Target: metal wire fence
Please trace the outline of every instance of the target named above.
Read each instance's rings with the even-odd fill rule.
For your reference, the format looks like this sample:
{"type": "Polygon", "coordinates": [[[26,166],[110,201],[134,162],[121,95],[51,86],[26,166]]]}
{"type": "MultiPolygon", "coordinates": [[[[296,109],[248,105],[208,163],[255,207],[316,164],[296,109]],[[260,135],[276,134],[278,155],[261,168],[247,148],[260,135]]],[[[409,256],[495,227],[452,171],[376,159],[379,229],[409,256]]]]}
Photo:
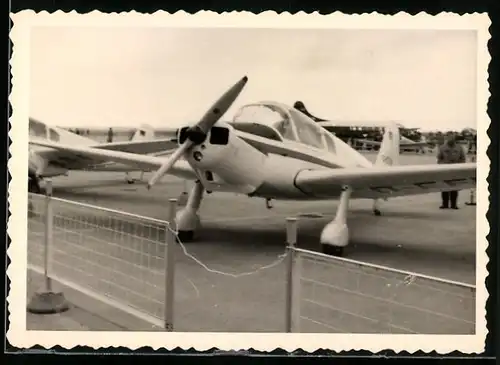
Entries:
{"type": "MultiPolygon", "coordinates": [[[[285,280],[280,279],[277,286],[268,285],[266,291],[249,291],[254,296],[278,290],[280,298],[275,298],[277,313],[284,313],[285,332],[390,333],[447,334],[471,334],[475,332],[475,287],[327,255],[297,248],[297,218],[287,218],[287,253],[271,263],[244,273],[227,273],[211,268],[188,253],[186,247],[180,241],[181,256],[174,257],[176,228],[168,222],[51,197],[51,183],[47,183],[47,196],[29,194],[28,225],[28,263],[30,268],[45,274],[45,291],[51,291],[51,280],[55,280],[74,289],[169,331],[173,331],[174,301],[178,306],[178,312],[195,318],[197,328],[202,328],[203,316],[216,315],[219,322],[238,322],[234,315],[241,316],[241,324],[251,315],[234,309],[239,307],[237,300],[249,300],[237,292],[244,289],[245,285],[265,288],[271,277],[284,273],[285,280]],[[177,268],[179,277],[191,284],[196,295],[188,295],[175,277],[177,268]],[[188,279],[196,274],[207,279],[203,282],[212,288],[198,288],[188,279]],[[216,276],[225,280],[214,281],[216,276]]],[[[174,222],[176,201],[171,199],[168,220],[174,222]]],[[[257,316],[262,316],[267,307],[257,308],[257,316]]],[[[265,301],[258,301],[258,306],[264,306],[265,301]]],[[[214,328],[203,328],[209,332],[214,328]]]]}
{"type": "Polygon", "coordinates": [[[320,253],[293,248],[293,294],[290,314],[292,332],[374,333],[423,334],[475,334],[475,287],[468,285],[355,261],[324,255],[320,253]]]}
{"type": "MultiPolygon", "coordinates": [[[[53,279],[158,326],[171,330],[173,318],[173,277],[175,260],[169,247],[175,244],[174,230],[170,228],[168,222],[56,198],[30,194],[28,230],[28,263],[34,270],[45,271],[48,282],[53,279]]],[[[176,205],[171,201],[173,209],[176,205]]]]}

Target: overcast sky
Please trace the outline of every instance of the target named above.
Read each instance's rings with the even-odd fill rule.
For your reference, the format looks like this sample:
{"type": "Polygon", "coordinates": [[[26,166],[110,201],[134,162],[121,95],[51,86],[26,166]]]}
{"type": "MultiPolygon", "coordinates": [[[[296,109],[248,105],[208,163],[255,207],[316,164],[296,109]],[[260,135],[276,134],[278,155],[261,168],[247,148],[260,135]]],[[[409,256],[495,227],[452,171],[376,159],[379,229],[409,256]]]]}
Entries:
{"type": "Polygon", "coordinates": [[[33,28],[31,41],[31,116],[53,125],[70,126],[135,126],[144,123],[159,127],[176,126],[199,119],[222,92],[245,74],[249,77],[248,85],[223,119],[230,119],[237,108],[246,103],[262,100],[274,100],[291,105],[301,99],[312,114],[328,119],[343,121],[397,121],[407,126],[428,129],[458,129],[476,126],[476,35],[471,31],[365,30],[210,29],[140,28],[33,28]]]}

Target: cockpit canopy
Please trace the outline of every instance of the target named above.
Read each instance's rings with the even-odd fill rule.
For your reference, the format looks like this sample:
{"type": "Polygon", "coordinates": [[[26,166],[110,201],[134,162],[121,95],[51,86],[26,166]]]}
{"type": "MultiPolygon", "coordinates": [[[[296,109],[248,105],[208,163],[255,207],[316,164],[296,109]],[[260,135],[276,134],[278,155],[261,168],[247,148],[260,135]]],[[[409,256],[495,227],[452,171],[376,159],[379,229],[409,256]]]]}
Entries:
{"type": "Polygon", "coordinates": [[[297,142],[320,149],[324,149],[329,151],[335,153],[335,142],[332,136],[324,129],[304,114],[297,110],[289,107],[283,104],[272,102],[263,102],[244,106],[236,113],[231,124],[238,130],[271,139],[281,141],[285,140],[297,142]]]}
{"type": "Polygon", "coordinates": [[[257,104],[251,104],[241,107],[235,115],[231,124],[235,129],[266,138],[279,141],[283,141],[283,133],[279,127],[286,116],[280,110],[269,105],[257,104]]]}

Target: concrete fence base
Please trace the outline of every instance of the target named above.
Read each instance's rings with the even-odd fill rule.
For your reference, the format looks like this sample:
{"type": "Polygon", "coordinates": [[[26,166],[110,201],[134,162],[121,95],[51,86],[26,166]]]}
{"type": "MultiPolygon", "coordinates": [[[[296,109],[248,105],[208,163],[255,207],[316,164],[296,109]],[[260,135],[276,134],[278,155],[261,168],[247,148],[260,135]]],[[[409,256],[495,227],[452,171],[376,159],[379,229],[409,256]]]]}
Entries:
{"type": "Polygon", "coordinates": [[[69,309],[69,304],[65,298],[64,294],[61,292],[58,293],[54,292],[50,292],[38,292],[34,294],[29,303],[27,307],[28,312],[36,314],[53,314],[65,312],[69,309]]]}

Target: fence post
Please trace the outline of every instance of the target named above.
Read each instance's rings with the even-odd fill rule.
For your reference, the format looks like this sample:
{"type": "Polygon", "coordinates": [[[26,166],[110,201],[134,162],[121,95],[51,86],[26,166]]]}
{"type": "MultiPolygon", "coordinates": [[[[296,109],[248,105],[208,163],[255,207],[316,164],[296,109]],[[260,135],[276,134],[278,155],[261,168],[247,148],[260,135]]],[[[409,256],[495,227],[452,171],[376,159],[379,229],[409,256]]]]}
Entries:
{"type": "Polygon", "coordinates": [[[46,182],[45,211],[45,217],[44,238],[43,242],[44,250],[44,288],[40,291],[35,293],[27,307],[27,310],[32,313],[41,314],[51,314],[60,313],[68,310],[69,306],[62,292],[54,292],[52,286],[52,281],[50,277],[49,268],[52,254],[53,236],[53,222],[52,199],[52,182],[49,178],[46,182]]]}
{"type": "Polygon", "coordinates": [[[176,226],[175,222],[177,202],[177,199],[169,199],[168,220],[168,224],[165,228],[165,241],[166,245],[165,250],[166,257],[165,258],[165,292],[164,315],[164,327],[166,331],[170,332],[174,330],[175,279],[175,256],[176,234],[176,226]]]}
{"type": "Polygon", "coordinates": [[[285,332],[289,333],[292,332],[292,320],[293,280],[293,272],[294,250],[296,246],[297,238],[297,218],[291,217],[286,219],[286,240],[287,246],[286,269],[286,295],[285,302],[286,306],[285,311],[285,332]]]}
{"type": "Polygon", "coordinates": [[[45,193],[45,218],[44,241],[44,272],[46,288],[46,292],[52,292],[52,281],[50,277],[49,272],[50,260],[52,252],[53,236],[53,221],[52,198],[52,180],[47,180],[46,184],[45,193]]]}
{"type": "MultiPolygon", "coordinates": [[[[476,190],[477,189],[474,188],[470,189],[469,201],[464,203],[467,205],[472,206],[476,206],[476,190]]],[[[471,157],[471,162],[476,162],[476,157],[477,156],[473,155],[471,157]]]]}

